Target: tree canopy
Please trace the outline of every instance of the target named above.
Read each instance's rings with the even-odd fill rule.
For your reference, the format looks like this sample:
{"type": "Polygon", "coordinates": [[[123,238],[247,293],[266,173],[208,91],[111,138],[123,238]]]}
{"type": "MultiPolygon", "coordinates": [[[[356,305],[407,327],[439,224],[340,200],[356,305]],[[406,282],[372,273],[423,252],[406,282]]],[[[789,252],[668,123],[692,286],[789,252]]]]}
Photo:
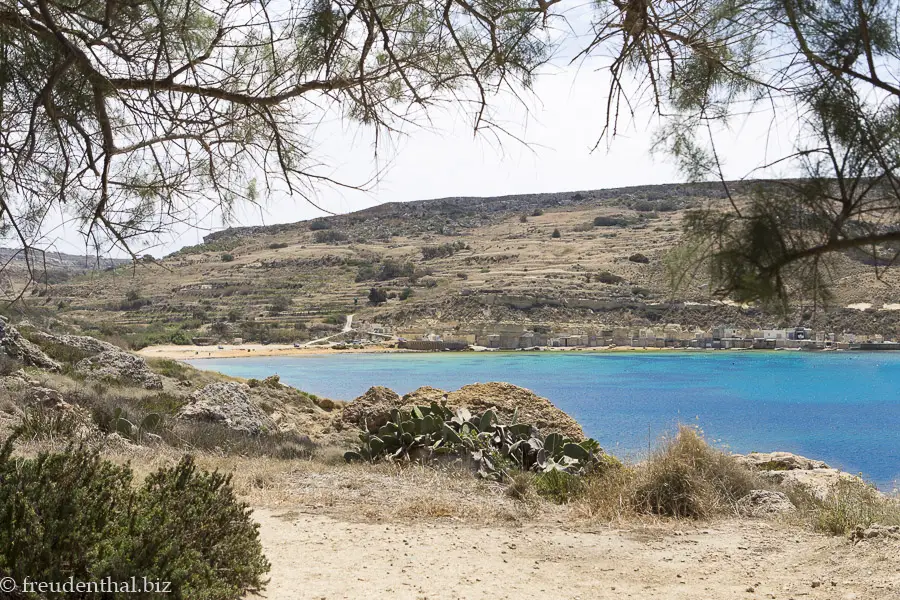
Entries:
{"type": "Polygon", "coordinates": [[[898,80],[897,0],[598,0],[593,8],[589,35],[565,24],[567,5],[560,0],[185,0],[0,0],[0,225],[22,248],[32,247],[48,214],[56,208],[75,218],[90,243],[128,245],[136,237],[165,230],[207,198],[227,214],[237,201],[252,202],[277,187],[306,196],[324,180],[310,151],[309,126],[329,110],[382,131],[403,130],[442,101],[471,103],[475,130],[492,126],[490,108],[501,91],[523,92],[560,44],[583,44],[577,57],[610,56],[611,87],[603,100],[604,136],[613,143],[620,123],[648,98],[661,120],[657,145],[675,158],[689,179],[724,179],[715,143],[718,127],[752,111],[771,107],[796,120],[796,149],[772,162],[791,166],[805,177],[761,186],[749,199],[733,199],[731,210],[697,211],[687,219],[685,243],[674,256],[676,281],[702,268],[718,292],[742,300],[787,301],[799,292],[827,302],[829,255],[850,250],[869,254],[878,269],[900,256],[900,183],[897,179],[900,84],[898,80]]]}
{"type": "Polygon", "coordinates": [[[265,188],[281,185],[288,191],[303,194],[321,181],[305,135],[325,110],[337,110],[346,118],[388,129],[399,127],[437,100],[450,98],[477,103],[476,128],[486,124],[489,98],[504,87],[528,85],[534,69],[547,59],[549,46],[539,27],[546,10],[526,0],[504,0],[472,4],[464,0],[386,2],[382,0],[307,0],[298,2],[237,0],[0,0],[0,225],[23,247],[30,247],[49,211],[64,207],[92,243],[114,242],[125,248],[135,237],[165,230],[205,197],[227,212],[238,201],[255,201],[265,188]]]}

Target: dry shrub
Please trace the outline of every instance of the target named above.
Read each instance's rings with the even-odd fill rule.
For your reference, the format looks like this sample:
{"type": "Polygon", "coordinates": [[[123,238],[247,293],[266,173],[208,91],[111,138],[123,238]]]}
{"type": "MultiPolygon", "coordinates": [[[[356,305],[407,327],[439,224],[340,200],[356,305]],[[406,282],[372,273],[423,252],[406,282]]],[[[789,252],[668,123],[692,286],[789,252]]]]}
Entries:
{"type": "Polygon", "coordinates": [[[342,465],[346,464],[346,459],[343,457],[346,452],[346,448],[341,446],[329,445],[327,446],[319,446],[314,448],[311,458],[325,465],[331,466],[342,465]]]}
{"type": "Polygon", "coordinates": [[[307,459],[311,457],[315,447],[309,437],[293,431],[277,431],[251,435],[245,432],[232,430],[225,426],[215,423],[180,421],[176,420],[171,426],[159,432],[165,442],[172,447],[194,452],[205,451],[217,454],[257,457],[269,457],[279,459],[307,459]]]}
{"type": "Polygon", "coordinates": [[[634,506],[638,511],[673,517],[708,518],[717,514],[733,514],[736,502],[752,490],[766,487],[753,472],[738,463],[734,458],[709,446],[696,429],[681,425],[676,436],[664,442],[638,471],[634,486],[633,497],[634,506]]]}
{"type": "Polygon", "coordinates": [[[834,484],[824,498],[818,497],[810,491],[802,487],[795,487],[790,492],[791,501],[798,507],[803,519],[810,523],[814,529],[835,535],[846,535],[858,526],[867,527],[876,524],[889,526],[900,525],[900,499],[882,495],[876,488],[858,479],[841,479],[834,484]]]}
{"type": "Polygon", "coordinates": [[[442,498],[429,498],[417,497],[402,503],[395,513],[397,517],[417,519],[426,518],[437,518],[454,517],[459,516],[459,507],[457,504],[442,498]]]}
{"type": "Polygon", "coordinates": [[[9,376],[23,367],[21,362],[10,357],[0,350],[0,376],[9,376]]]}
{"type": "Polygon", "coordinates": [[[533,473],[522,471],[513,472],[509,479],[508,484],[505,491],[506,495],[516,500],[524,502],[530,502],[536,500],[535,477],[533,473]]]}
{"type": "Polygon", "coordinates": [[[635,469],[624,467],[606,470],[602,474],[587,476],[582,494],[571,506],[575,514],[587,518],[608,521],[620,520],[625,517],[632,516],[634,510],[632,498],[636,473],[635,469]]]}
{"type": "Polygon", "coordinates": [[[734,514],[736,502],[752,490],[767,487],[756,474],[741,465],[732,457],[709,446],[696,429],[682,426],[674,438],[665,439],[645,462],[630,468],[612,468],[585,480],[579,497],[573,507],[576,513],[591,518],[612,520],[636,513],[669,517],[702,519],[722,514],[734,514]]]}

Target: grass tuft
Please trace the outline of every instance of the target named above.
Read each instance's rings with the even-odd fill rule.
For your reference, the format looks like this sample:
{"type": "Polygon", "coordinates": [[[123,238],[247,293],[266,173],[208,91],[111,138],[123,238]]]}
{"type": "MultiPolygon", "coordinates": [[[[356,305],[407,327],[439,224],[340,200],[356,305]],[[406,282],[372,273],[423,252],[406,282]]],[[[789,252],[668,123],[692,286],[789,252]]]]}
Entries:
{"type": "Polygon", "coordinates": [[[798,507],[802,516],[815,530],[834,535],[846,535],[858,527],[868,527],[875,524],[889,526],[900,525],[900,502],[897,498],[883,495],[873,486],[859,479],[841,479],[830,488],[824,498],[817,496],[809,490],[802,488],[794,488],[790,494],[792,502],[798,507]]]}

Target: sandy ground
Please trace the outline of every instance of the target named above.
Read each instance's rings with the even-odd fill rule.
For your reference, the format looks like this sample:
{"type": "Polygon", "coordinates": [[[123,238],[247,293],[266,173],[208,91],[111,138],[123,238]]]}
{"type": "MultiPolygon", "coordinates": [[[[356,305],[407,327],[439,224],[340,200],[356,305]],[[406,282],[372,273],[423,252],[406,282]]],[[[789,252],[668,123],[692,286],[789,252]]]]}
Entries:
{"type": "Polygon", "coordinates": [[[416,522],[368,522],[348,521],[303,509],[269,508],[255,510],[265,551],[272,564],[270,584],[264,596],[273,600],[384,598],[417,600],[550,598],[557,599],[704,599],[749,598],[872,600],[900,600],[900,542],[866,541],[853,545],[845,538],[826,537],[776,522],[732,520],[703,525],[636,527],[632,529],[536,524],[483,526],[453,519],[433,519],[416,522]]]}
{"type": "MultiPolygon", "coordinates": [[[[288,344],[270,344],[266,345],[249,343],[241,345],[222,345],[221,349],[217,346],[160,345],[143,348],[135,353],[147,358],[159,358],[177,360],[186,360],[228,358],[296,356],[349,353],[422,353],[417,351],[377,346],[370,346],[363,348],[336,349],[327,347],[303,347],[297,348],[288,344]]],[[[700,352],[705,351],[700,349],[666,348],[648,348],[625,346],[613,347],[589,347],[545,348],[541,351],[552,352],[700,352]]],[[[488,352],[517,352],[514,350],[504,350],[482,349],[488,352]]],[[[715,350],[719,352],[742,352],[747,350],[734,349],[732,350],[715,350]]]]}
{"type": "Polygon", "coordinates": [[[165,345],[151,346],[141,349],[136,353],[146,358],[160,358],[178,360],[189,360],[215,358],[228,358],[290,356],[319,355],[323,354],[354,353],[411,352],[407,350],[375,347],[363,348],[350,348],[339,350],[323,347],[306,347],[296,348],[288,344],[270,344],[266,345],[249,343],[240,345],[222,345],[221,349],[217,346],[199,346],[165,345]]]}

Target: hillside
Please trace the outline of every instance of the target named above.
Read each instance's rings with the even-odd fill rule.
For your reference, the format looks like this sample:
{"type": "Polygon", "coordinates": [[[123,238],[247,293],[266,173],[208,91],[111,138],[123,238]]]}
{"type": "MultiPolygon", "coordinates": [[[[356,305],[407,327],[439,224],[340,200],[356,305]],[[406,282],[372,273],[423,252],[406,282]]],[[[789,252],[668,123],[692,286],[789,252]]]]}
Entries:
{"type": "MultiPolygon", "coordinates": [[[[340,331],[347,314],[354,314],[354,323],[381,324],[392,332],[411,336],[430,333],[502,331],[506,327],[578,332],[604,327],[677,323],[689,328],[731,324],[754,327],[797,325],[814,317],[817,327],[838,331],[892,334],[900,314],[891,306],[900,300],[891,270],[877,280],[873,269],[845,255],[836,260],[837,304],[826,314],[811,315],[800,307],[787,320],[713,301],[699,282],[672,302],[664,264],[666,254],[679,242],[685,210],[726,203],[720,184],[711,183],[482,198],[454,198],[387,204],[345,215],[281,225],[230,229],[206,236],[204,244],[183,249],[155,263],[85,275],[55,286],[52,292],[68,317],[85,325],[101,323],[103,334],[125,336],[134,348],[151,343],[185,342],[194,336],[279,342],[304,341],[340,331]],[[388,301],[374,306],[367,300],[372,287],[384,291],[388,301]],[[869,311],[846,307],[862,303],[873,306],[869,311]]],[[[734,184],[732,191],[739,198],[749,190],[746,184],[734,184]]]]}
{"type": "Polygon", "coordinates": [[[39,285],[59,283],[75,276],[131,264],[130,260],[84,255],[73,255],[56,251],[30,250],[27,254],[19,249],[0,247],[0,296],[11,297],[17,295],[30,280],[39,285]]]}

